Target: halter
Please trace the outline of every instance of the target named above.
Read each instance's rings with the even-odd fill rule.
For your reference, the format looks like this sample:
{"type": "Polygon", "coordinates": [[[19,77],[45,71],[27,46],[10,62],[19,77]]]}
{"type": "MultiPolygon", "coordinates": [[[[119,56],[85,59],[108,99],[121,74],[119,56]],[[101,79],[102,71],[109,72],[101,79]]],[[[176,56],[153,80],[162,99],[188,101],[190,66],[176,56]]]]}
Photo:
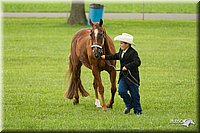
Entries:
{"type": "Polygon", "coordinates": [[[91,49],[92,48],[96,47],[102,49],[102,46],[96,45],[91,45],[91,49]]]}
{"type": "Polygon", "coordinates": [[[105,39],[104,41],[104,37],[103,36],[103,41],[100,47],[100,45],[97,45],[97,43],[93,45],[93,41],[91,47],[92,48],[96,47],[102,49],[103,49],[105,39]]]}

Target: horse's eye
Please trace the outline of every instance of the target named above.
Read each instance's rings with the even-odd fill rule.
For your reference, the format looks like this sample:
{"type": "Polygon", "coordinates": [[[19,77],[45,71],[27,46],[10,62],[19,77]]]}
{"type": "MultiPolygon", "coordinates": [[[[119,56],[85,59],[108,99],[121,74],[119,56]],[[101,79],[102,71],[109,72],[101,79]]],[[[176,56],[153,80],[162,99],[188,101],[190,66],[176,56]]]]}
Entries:
{"type": "Polygon", "coordinates": [[[97,35],[100,37],[103,37],[103,32],[101,32],[97,35]]]}
{"type": "Polygon", "coordinates": [[[93,32],[90,32],[90,36],[92,37],[93,36],[93,32]]]}

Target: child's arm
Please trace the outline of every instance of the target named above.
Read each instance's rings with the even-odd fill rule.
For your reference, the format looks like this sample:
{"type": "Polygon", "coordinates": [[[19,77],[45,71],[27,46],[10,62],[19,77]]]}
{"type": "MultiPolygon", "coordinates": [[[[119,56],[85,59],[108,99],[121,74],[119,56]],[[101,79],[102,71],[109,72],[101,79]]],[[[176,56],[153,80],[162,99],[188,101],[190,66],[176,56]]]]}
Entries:
{"type": "MultiPolygon", "coordinates": [[[[120,52],[116,53],[112,55],[102,55],[101,58],[107,60],[119,60],[120,58],[120,54],[118,53],[120,52]]],[[[119,51],[120,51],[120,50],[119,49],[119,51]]]]}
{"type": "Polygon", "coordinates": [[[141,61],[139,57],[137,52],[135,52],[133,56],[133,61],[129,63],[126,65],[124,66],[128,69],[130,69],[134,67],[139,67],[141,65],[141,61]]]}

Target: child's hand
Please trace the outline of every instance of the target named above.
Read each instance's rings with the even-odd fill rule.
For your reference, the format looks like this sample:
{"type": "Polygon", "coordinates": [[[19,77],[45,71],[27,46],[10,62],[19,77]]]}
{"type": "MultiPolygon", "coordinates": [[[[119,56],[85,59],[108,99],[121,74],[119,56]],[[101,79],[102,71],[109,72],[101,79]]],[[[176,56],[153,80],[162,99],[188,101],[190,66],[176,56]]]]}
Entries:
{"type": "Polygon", "coordinates": [[[105,55],[102,55],[101,58],[104,59],[105,59],[105,55]]]}
{"type": "Polygon", "coordinates": [[[127,68],[125,66],[121,69],[124,71],[127,71],[127,68]]]}

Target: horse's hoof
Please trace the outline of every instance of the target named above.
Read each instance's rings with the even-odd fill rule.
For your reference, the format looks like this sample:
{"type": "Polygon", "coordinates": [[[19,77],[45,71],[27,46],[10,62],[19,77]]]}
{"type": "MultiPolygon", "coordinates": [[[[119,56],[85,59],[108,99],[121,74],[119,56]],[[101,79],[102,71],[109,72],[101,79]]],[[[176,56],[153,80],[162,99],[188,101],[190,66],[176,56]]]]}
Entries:
{"type": "Polygon", "coordinates": [[[102,107],[102,110],[105,112],[107,112],[107,108],[106,107],[102,107]]]}
{"type": "Polygon", "coordinates": [[[103,109],[103,112],[107,112],[107,109],[103,109]]]}
{"type": "Polygon", "coordinates": [[[108,104],[106,106],[107,108],[111,108],[112,110],[113,106],[109,104],[108,104]]]}
{"type": "Polygon", "coordinates": [[[77,105],[79,103],[73,102],[73,105],[77,105]]]}
{"type": "Polygon", "coordinates": [[[79,104],[80,103],[76,100],[74,100],[73,103],[75,105],[79,104]]]}

